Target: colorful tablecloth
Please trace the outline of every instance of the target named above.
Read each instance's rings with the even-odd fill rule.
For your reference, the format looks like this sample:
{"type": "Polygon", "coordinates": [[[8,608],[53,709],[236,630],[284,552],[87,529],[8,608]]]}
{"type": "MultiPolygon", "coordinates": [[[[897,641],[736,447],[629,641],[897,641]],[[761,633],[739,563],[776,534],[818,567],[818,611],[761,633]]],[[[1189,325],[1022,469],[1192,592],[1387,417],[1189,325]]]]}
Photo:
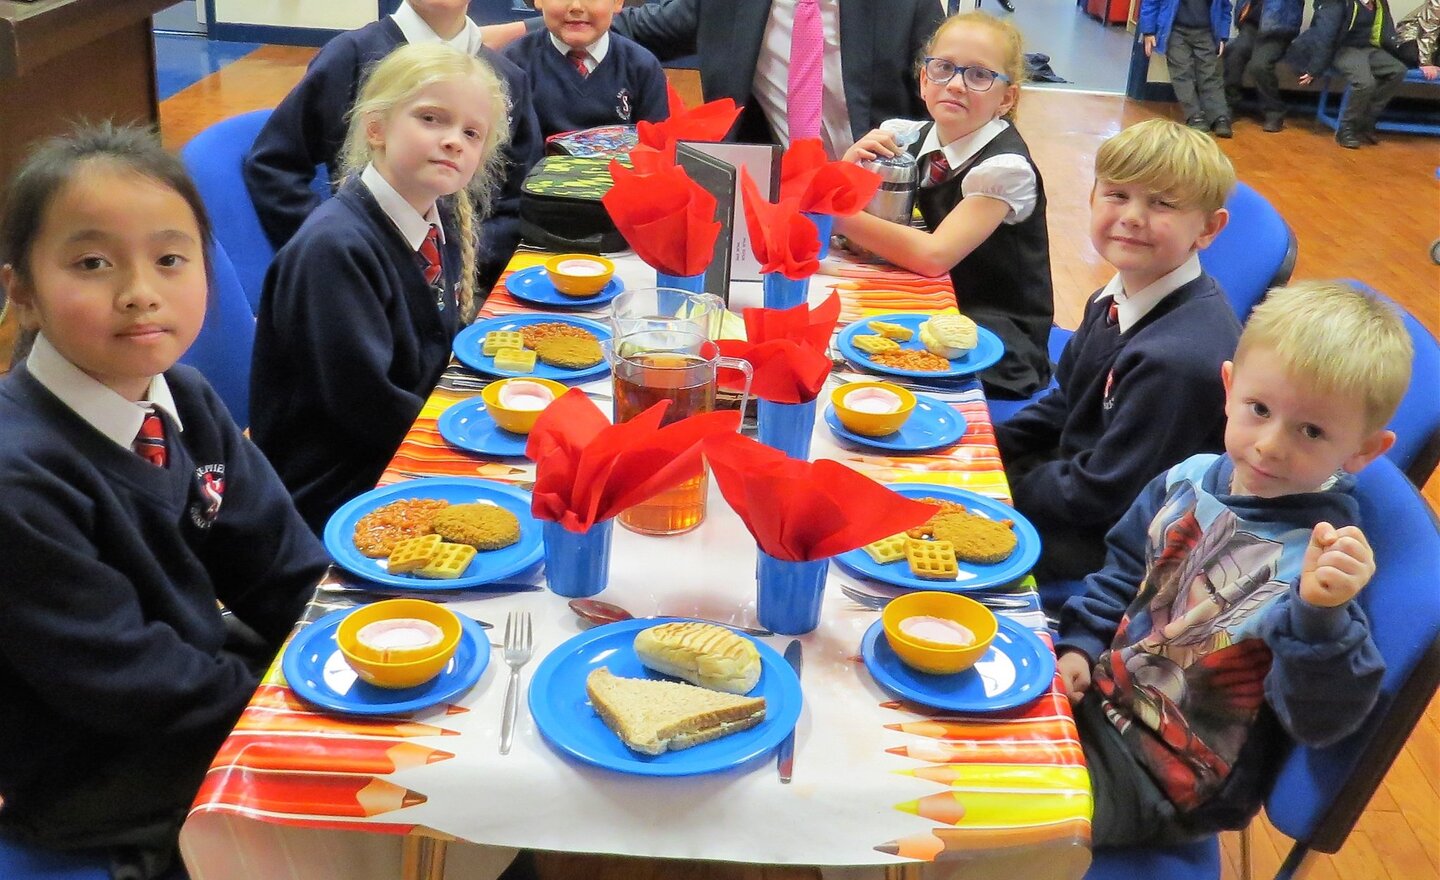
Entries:
{"type": "MultiPolygon", "coordinates": [[[[522,707],[514,752],[501,757],[496,749],[506,668],[497,656],[474,689],[452,701],[405,717],[357,718],[328,714],[302,702],[273,668],[215,761],[181,837],[186,860],[197,880],[237,877],[395,876],[395,866],[370,856],[379,835],[428,834],[502,847],[786,864],[881,865],[918,861],[963,868],[966,877],[1080,877],[1088,863],[1090,788],[1068,703],[1056,690],[1020,709],[970,716],[955,716],[894,699],[877,685],[856,656],[863,633],[877,618],[840,595],[836,583],[859,583],[833,566],[820,627],[805,637],[804,708],[798,728],[794,784],[779,785],[771,759],[759,759],[721,774],[671,779],[636,777],[573,762],[548,747],[522,707]]],[[[616,529],[610,586],[602,596],[641,614],[695,616],[754,625],[754,543],[712,486],[708,521],[689,535],[652,539],[616,529]]],[[[818,419],[812,455],[839,460],[879,480],[942,483],[1009,500],[982,392],[973,381],[943,394],[968,422],[958,445],[926,454],[891,456],[843,444],[818,419]]],[[[443,410],[480,392],[481,377],[453,365],[429,399],[381,481],[387,483],[421,476],[472,475],[523,486],[533,479],[533,465],[522,458],[488,461],[448,446],[435,426],[443,410]]],[[[931,311],[955,304],[947,280],[828,261],[809,289],[812,303],[836,289],[842,297],[842,322],[891,311],[931,311]]],[[[514,608],[533,612],[538,659],[584,629],[559,597],[543,591],[491,597],[467,592],[451,604],[462,613],[496,622],[514,608]]],[[[535,311],[498,288],[484,306],[483,317],[535,311]]],[[[354,600],[322,584],[306,621],[354,600]]],[[[623,259],[619,275],[631,287],[652,283],[647,268],[623,259]]],[[[1033,592],[1015,588],[1032,606],[1017,619],[1044,634],[1033,592]]],[[[538,263],[536,255],[519,255],[511,270],[538,263]]],[[[346,584],[348,576],[332,572],[326,581],[346,584]]],[[[768,640],[778,651],[788,639],[768,640]]]]}

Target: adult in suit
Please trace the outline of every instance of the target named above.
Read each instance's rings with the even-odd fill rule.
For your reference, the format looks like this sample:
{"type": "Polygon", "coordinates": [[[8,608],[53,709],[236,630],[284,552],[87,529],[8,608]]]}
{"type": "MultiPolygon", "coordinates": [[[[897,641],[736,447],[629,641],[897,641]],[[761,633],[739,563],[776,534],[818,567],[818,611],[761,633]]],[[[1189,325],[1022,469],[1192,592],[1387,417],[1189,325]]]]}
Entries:
{"type": "MultiPolygon", "coordinates": [[[[745,142],[788,142],[785,85],[790,56],[789,38],[798,0],[659,0],[623,10],[615,16],[611,29],[643,45],[663,61],[698,53],[703,96],[708,101],[729,97],[745,106],[731,138],[745,142]]],[[[836,158],[861,136],[889,118],[926,118],[926,110],[919,96],[917,66],[921,50],[944,16],[944,5],[935,0],[819,0],[820,15],[824,28],[824,90],[821,138],[836,158]]],[[[525,27],[540,27],[539,21],[485,27],[486,45],[502,45],[522,34],[525,27]]]]}

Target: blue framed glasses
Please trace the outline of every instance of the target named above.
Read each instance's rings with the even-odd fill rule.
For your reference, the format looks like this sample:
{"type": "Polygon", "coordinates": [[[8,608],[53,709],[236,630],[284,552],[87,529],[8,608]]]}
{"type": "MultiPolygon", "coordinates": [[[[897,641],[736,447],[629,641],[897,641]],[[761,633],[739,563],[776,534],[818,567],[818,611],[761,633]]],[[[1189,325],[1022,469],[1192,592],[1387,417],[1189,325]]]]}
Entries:
{"type": "Polygon", "coordinates": [[[1008,84],[1011,80],[1007,75],[981,66],[961,66],[942,58],[924,57],[923,66],[926,77],[937,85],[944,85],[954,78],[957,74],[962,76],[966,88],[976,91],[988,91],[997,79],[1008,84]]]}

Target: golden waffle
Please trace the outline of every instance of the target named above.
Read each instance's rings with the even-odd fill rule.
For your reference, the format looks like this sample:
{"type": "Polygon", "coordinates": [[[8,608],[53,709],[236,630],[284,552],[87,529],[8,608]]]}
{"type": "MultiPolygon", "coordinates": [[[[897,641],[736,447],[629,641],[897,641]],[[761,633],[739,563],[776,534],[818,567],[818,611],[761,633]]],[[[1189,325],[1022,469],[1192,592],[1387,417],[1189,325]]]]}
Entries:
{"type": "Polygon", "coordinates": [[[900,561],[906,557],[905,553],[906,535],[902,533],[886,537],[866,545],[862,548],[867,555],[877,563],[882,565],[900,561]]]}
{"type": "Polygon", "coordinates": [[[949,360],[928,351],[909,349],[896,349],[871,355],[871,361],[893,368],[922,372],[938,372],[950,369],[949,360]]]}
{"type": "Polygon", "coordinates": [[[487,333],[482,344],[482,355],[494,358],[501,349],[511,348],[518,349],[525,347],[522,334],[517,331],[496,330],[487,333]]]}
{"type": "Polygon", "coordinates": [[[533,371],[536,364],[536,352],[527,349],[511,348],[503,348],[496,352],[494,359],[496,368],[512,372],[525,373],[533,371]]]}
{"type": "Polygon", "coordinates": [[[914,335],[914,330],[899,324],[881,321],[868,321],[867,328],[885,338],[901,342],[911,341],[914,335]]]}
{"type": "Polygon", "coordinates": [[[480,550],[491,550],[500,549],[515,543],[519,540],[521,529],[518,518],[508,510],[495,504],[473,503],[453,506],[435,516],[430,525],[436,534],[447,541],[469,545],[480,550]]]}
{"type": "Polygon", "coordinates": [[[850,341],[856,349],[868,354],[877,354],[882,352],[899,350],[899,343],[882,335],[857,335],[850,341]]]}
{"type": "Polygon", "coordinates": [[[1009,557],[1015,551],[1018,541],[1011,520],[994,520],[968,512],[963,509],[958,512],[946,513],[935,517],[927,523],[934,538],[938,541],[950,541],[958,560],[980,564],[996,564],[1009,557]]]}
{"type": "Polygon", "coordinates": [[[958,575],[958,566],[953,547],[948,541],[929,541],[910,539],[905,542],[905,556],[911,572],[915,577],[928,580],[955,580],[958,575]]]}
{"type": "Polygon", "coordinates": [[[555,336],[539,340],[535,346],[535,352],[541,362],[563,369],[584,369],[598,364],[603,359],[603,352],[598,342],[594,337],[586,338],[555,336]]]}
{"type": "Polygon", "coordinates": [[[428,534],[399,541],[395,545],[388,560],[388,571],[392,574],[408,573],[424,567],[433,559],[443,539],[437,534],[428,534]]]}
{"type": "Polygon", "coordinates": [[[440,543],[433,559],[426,565],[415,572],[417,576],[433,579],[455,579],[462,575],[478,551],[472,546],[463,544],[440,543]]]}
{"type": "Polygon", "coordinates": [[[377,508],[359,519],[353,531],[353,541],[357,550],[369,558],[382,558],[390,556],[396,543],[404,539],[430,533],[430,520],[436,512],[449,506],[449,502],[441,499],[415,499],[398,500],[377,508]]]}
{"type": "Polygon", "coordinates": [[[569,337],[596,340],[595,335],[582,327],[564,322],[541,322],[536,324],[524,325],[520,330],[526,348],[534,349],[541,340],[556,337],[569,337]]]}

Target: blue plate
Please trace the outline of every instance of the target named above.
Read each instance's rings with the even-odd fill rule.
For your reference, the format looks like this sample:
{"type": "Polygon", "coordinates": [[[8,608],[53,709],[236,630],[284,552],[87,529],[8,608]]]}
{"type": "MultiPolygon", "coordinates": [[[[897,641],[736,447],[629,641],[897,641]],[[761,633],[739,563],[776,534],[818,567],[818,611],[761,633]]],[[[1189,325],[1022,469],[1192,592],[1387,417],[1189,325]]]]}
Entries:
{"type": "Polygon", "coordinates": [[[919,340],[919,328],[931,315],[912,313],[897,313],[866,317],[852,322],[838,335],[837,346],[846,359],[873,372],[901,376],[936,379],[968,376],[990,367],[1000,360],[1004,353],[1004,344],[998,336],[984,327],[977,327],[977,346],[962,357],[951,360],[949,369],[938,371],[917,371],[889,367],[871,360],[870,356],[853,346],[853,338],[859,335],[873,335],[874,331],[867,327],[868,321],[884,321],[910,328],[914,333],[912,339],[899,345],[903,348],[923,351],[924,347],[919,340]]]}
{"type": "Polygon", "coordinates": [[[603,360],[594,366],[580,369],[565,369],[537,362],[534,371],[523,373],[496,368],[494,358],[482,354],[483,339],[489,332],[497,330],[515,330],[527,325],[552,322],[572,324],[588,330],[601,340],[611,339],[612,334],[609,328],[597,322],[571,316],[530,314],[498,317],[479,321],[462,330],[454,340],[453,349],[456,356],[462,363],[484,374],[505,377],[523,376],[543,378],[572,383],[584,381],[607,374],[610,368],[603,360]]]}
{"type": "Polygon", "coordinates": [[[439,416],[437,423],[440,434],[449,443],[461,449],[499,457],[523,457],[528,440],[528,435],[516,434],[500,428],[489,413],[483,399],[477,396],[452,405],[439,416]]]}
{"type": "Polygon", "coordinates": [[[919,451],[953,445],[963,437],[966,429],[966,421],[961,413],[941,400],[915,392],[916,405],[911,415],[898,431],[882,436],[867,436],[852,431],[842,424],[832,404],[826,411],[825,418],[827,424],[836,436],[857,444],[881,449],[899,451],[919,451]]]}
{"type": "Polygon", "coordinates": [[[590,308],[608,303],[624,290],[623,282],[617,277],[613,277],[598,293],[583,297],[568,296],[559,292],[554,286],[543,266],[533,266],[510,274],[505,281],[506,289],[517,299],[534,304],[549,306],[566,306],[580,308],[590,308]]]}
{"type": "Polygon", "coordinates": [[[336,639],[336,632],[342,619],[356,609],[344,609],[328,614],[302,629],[289,644],[282,659],[282,671],[291,689],[307,702],[341,713],[364,715],[408,713],[434,705],[462,694],[478,681],[490,661],[491,645],[482,628],[469,618],[459,615],[462,626],[461,638],[455,654],[438,676],[428,682],[411,688],[391,689],[377,687],[360,680],[341,654],[336,639]]]}
{"type": "Polygon", "coordinates": [[[442,590],[475,587],[513,576],[541,560],[543,552],[540,524],[531,516],[531,495],[516,488],[488,480],[460,477],[439,477],[405,481],[376,489],[350,500],[332,515],[323,532],[323,543],[337,564],[348,571],[373,582],[395,587],[423,590],[442,590]],[[500,550],[478,552],[464,573],[457,579],[427,579],[408,574],[389,574],[385,559],[368,558],[355,548],[353,538],[355,525],[363,516],[388,503],[411,498],[442,499],[455,504],[487,501],[503,507],[516,515],[520,522],[521,536],[518,542],[500,550]]]}
{"type": "Polygon", "coordinates": [[[799,680],[784,659],[765,643],[756,641],[762,664],[761,678],[750,696],[763,696],[766,701],[766,718],[756,727],[687,749],[650,756],[629,749],[601,720],[586,697],[586,678],[595,667],[606,666],[616,676],[634,678],[665,678],[643,666],[634,654],[633,641],[637,632],[661,622],[665,619],[629,620],[597,627],[568,640],[545,657],[536,670],[529,689],[529,706],[539,732],[558,750],[584,762],[622,772],[652,776],[683,776],[715,772],[733,768],[770,752],[795,727],[801,711],[802,697],[799,680]]]}
{"type": "Polygon", "coordinates": [[[908,498],[934,497],[963,503],[972,513],[985,515],[993,519],[1008,519],[1014,522],[1017,539],[1017,547],[1008,558],[997,564],[985,565],[959,561],[960,576],[954,581],[927,580],[912,575],[904,560],[883,565],[876,562],[860,548],[833,557],[841,567],[854,574],[896,586],[914,589],[961,592],[1011,583],[1027,575],[1038,559],[1040,552],[1040,539],[1034,527],[1013,508],[1000,502],[963,489],[933,484],[902,483],[890,485],[891,489],[908,498]]]}
{"type": "Polygon", "coordinates": [[[861,644],[861,655],[874,680],[890,693],[939,709],[961,712],[983,712],[1014,708],[1033,701],[1048,691],[1052,683],[1056,668],[1055,656],[1042,640],[1024,625],[1002,615],[997,615],[998,632],[987,653],[970,669],[950,675],[935,675],[919,672],[904,664],[892,650],[883,630],[883,623],[878,620],[866,631],[861,644]]]}

